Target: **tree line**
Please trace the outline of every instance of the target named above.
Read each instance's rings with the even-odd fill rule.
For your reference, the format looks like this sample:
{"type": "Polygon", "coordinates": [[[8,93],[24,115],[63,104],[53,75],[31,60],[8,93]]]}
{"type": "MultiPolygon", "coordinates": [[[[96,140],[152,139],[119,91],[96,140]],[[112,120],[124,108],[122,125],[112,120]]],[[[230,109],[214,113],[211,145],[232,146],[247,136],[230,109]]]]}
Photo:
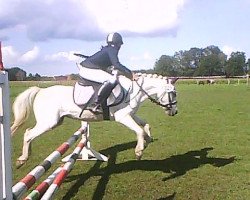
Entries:
{"type": "Polygon", "coordinates": [[[155,63],[153,71],[159,74],[167,76],[190,76],[188,77],[197,76],[209,76],[224,75],[227,77],[236,76],[240,76],[248,73],[249,69],[249,64],[250,59],[247,60],[244,52],[232,52],[228,60],[227,57],[217,46],[212,45],[205,48],[197,48],[195,47],[185,51],[182,50],[177,52],[172,56],[166,55],[162,55],[155,63]]]}

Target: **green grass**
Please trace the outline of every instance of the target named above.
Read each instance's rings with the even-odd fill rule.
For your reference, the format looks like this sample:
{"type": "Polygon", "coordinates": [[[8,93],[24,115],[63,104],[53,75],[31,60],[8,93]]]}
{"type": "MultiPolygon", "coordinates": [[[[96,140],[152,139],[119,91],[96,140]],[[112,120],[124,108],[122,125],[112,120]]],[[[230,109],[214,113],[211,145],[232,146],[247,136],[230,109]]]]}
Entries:
{"type": "MultiPolygon", "coordinates": [[[[250,100],[250,88],[243,84],[239,85],[190,85],[181,84],[176,86],[178,91],[178,106],[179,114],[174,117],[166,116],[162,109],[147,101],[141,106],[138,115],[150,123],[155,141],[148,146],[141,161],[136,161],[134,156],[135,134],[123,126],[114,122],[107,122],[91,123],[91,144],[94,149],[100,151],[110,157],[107,163],[91,161],[87,162],[77,162],[71,172],[55,195],[55,199],[73,200],[92,199],[105,199],[109,200],[118,199],[174,199],[178,200],[195,199],[210,200],[214,199],[229,200],[248,200],[250,195],[250,100]]],[[[35,140],[32,145],[32,154],[26,165],[19,169],[15,169],[15,161],[21,153],[23,133],[26,128],[34,125],[34,120],[32,115],[30,119],[18,132],[13,138],[13,184],[17,182],[22,178],[44,159],[62,143],[68,139],[79,127],[79,122],[67,118],[62,125],[35,140]]],[[[11,83],[11,100],[20,92],[29,86],[21,83],[17,84],[11,83]]],[[[62,163],[58,161],[41,180],[45,178],[62,163]]]]}

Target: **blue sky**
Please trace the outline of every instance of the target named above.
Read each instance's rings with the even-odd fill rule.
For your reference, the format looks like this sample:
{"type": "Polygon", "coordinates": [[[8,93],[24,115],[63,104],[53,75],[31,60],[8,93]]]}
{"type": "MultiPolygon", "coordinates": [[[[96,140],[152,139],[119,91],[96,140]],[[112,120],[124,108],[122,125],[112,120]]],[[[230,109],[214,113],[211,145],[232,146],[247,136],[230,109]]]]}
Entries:
{"type": "Polygon", "coordinates": [[[246,52],[246,57],[250,59],[250,47],[249,43],[250,29],[249,23],[250,15],[250,0],[152,0],[39,0],[0,0],[0,41],[2,41],[2,48],[3,60],[5,67],[20,67],[28,73],[52,76],[78,73],[75,63],[82,60],[72,55],[76,52],[90,55],[96,52],[105,42],[107,33],[116,31],[121,33],[124,39],[124,43],[119,54],[120,62],[132,70],[141,69],[152,69],[156,60],[162,55],[171,55],[180,50],[188,50],[193,47],[204,48],[210,45],[216,45],[226,54],[230,56],[230,52],[241,51],[246,52]]]}

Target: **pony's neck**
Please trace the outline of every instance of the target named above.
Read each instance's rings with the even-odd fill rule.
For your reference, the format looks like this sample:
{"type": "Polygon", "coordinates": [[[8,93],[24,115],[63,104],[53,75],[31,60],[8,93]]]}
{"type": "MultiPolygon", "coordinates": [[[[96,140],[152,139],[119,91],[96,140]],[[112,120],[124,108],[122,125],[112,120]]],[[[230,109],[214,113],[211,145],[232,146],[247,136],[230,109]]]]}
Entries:
{"type": "Polygon", "coordinates": [[[155,78],[154,78],[145,77],[141,79],[144,79],[141,82],[142,86],[141,86],[145,92],[146,92],[151,96],[156,95],[158,90],[156,89],[163,84],[161,82],[162,80],[155,78]]]}
{"type": "Polygon", "coordinates": [[[163,85],[162,84],[159,79],[147,77],[142,77],[136,82],[138,83],[134,82],[135,92],[137,92],[138,93],[137,98],[138,101],[142,102],[149,98],[150,97],[154,98],[155,96],[156,94],[157,96],[159,86],[163,85]]]}
{"type": "Polygon", "coordinates": [[[136,96],[137,100],[138,100],[141,102],[147,99],[148,99],[148,95],[152,97],[157,94],[159,87],[160,87],[164,84],[162,79],[150,77],[140,77],[138,81],[132,81],[129,79],[123,76],[119,76],[119,81],[123,87],[127,89],[127,90],[132,89],[133,89],[133,94],[130,95],[132,96],[136,96]]]}

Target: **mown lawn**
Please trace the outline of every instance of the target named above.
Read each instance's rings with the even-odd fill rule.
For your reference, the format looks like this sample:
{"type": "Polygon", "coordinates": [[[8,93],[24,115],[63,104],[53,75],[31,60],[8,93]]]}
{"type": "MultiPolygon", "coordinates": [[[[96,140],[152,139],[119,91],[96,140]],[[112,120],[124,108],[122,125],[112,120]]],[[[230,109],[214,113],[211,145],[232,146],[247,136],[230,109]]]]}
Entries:
{"type": "MultiPolygon", "coordinates": [[[[149,122],[152,128],[152,133],[155,140],[146,148],[142,161],[136,161],[134,156],[135,134],[123,126],[114,122],[107,122],[91,123],[91,144],[94,149],[100,151],[110,157],[107,163],[91,161],[87,162],[77,162],[68,177],[57,192],[55,199],[73,200],[94,199],[120,200],[125,199],[156,199],[160,200],[167,199],[183,200],[188,199],[201,200],[220,199],[228,199],[233,200],[237,199],[248,200],[250,195],[250,88],[245,85],[193,85],[179,84],[177,88],[178,92],[178,106],[179,114],[174,117],[166,116],[162,109],[147,101],[141,106],[138,115],[149,122]]],[[[22,178],[44,159],[62,143],[68,139],[79,127],[80,123],[67,118],[62,125],[35,140],[32,145],[32,154],[26,165],[19,169],[15,169],[15,161],[21,152],[23,135],[24,130],[35,123],[32,115],[30,119],[18,132],[13,138],[12,142],[13,148],[13,185],[22,178]]],[[[11,83],[11,99],[28,87],[27,83],[11,83]]],[[[58,161],[41,180],[45,178],[62,163],[58,161]]],[[[43,88],[47,84],[40,84],[43,88]]]]}

